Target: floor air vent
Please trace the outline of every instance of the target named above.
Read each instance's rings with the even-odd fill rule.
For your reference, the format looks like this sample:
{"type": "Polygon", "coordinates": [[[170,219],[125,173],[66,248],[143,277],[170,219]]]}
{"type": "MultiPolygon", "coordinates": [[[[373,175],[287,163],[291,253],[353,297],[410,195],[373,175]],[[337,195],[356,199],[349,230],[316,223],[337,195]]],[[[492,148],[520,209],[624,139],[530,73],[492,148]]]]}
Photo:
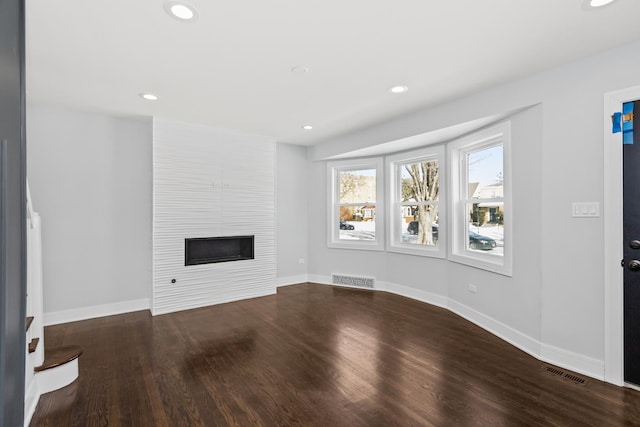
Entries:
{"type": "Polygon", "coordinates": [[[332,274],[332,284],[351,286],[365,288],[373,289],[375,281],[374,278],[372,278],[340,275],[332,274]]]}
{"type": "Polygon", "coordinates": [[[587,380],[581,377],[570,373],[566,373],[559,369],[554,367],[546,366],[545,371],[553,375],[572,382],[582,385],[586,384],[587,380]]]}
{"type": "Polygon", "coordinates": [[[556,368],[550,367],[546,367],[546,371],[554,375],[559,376],[563,376],[564,374],[564,372],[556,368]]]}
{"type": "Polygon", "coordinates": [[[564,376],[565,379],[572,381],[578,384],[584,384],[586,383],[586,379],[572,374],[566,373],[564,376]]]}

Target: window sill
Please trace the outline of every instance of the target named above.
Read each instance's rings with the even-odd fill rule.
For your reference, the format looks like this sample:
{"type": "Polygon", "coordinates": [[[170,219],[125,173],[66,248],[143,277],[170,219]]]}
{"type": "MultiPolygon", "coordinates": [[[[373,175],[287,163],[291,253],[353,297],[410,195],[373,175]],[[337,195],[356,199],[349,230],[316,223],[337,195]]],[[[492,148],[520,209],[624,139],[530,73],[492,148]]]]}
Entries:
{"type": "Polygon", "coordinates": [[[378,242],[363,242],[355,241],[343,242],[331,241],[327,243],[328,248],[341,249],[361,250],[378,251],[384,251],[384,245],[378,242]]]}
{"type": "Polygon", "coordinates": [[[387,249],[388,252],[395,253],[426,257],[442,259],[446,258],[446,254],[442,248],[438,245],[425,247],[421,247],[417,248],[412,246],[406,245],[390,245],[387,249]]]}
{"type": "Polygon", "coordinates": [[[506,259],[495,255],[470,253],[466,254],[450,253],[448,259],[451,261],[460,264],[507,276],[512,278],[512,267],[510,262],[506,259]]]}

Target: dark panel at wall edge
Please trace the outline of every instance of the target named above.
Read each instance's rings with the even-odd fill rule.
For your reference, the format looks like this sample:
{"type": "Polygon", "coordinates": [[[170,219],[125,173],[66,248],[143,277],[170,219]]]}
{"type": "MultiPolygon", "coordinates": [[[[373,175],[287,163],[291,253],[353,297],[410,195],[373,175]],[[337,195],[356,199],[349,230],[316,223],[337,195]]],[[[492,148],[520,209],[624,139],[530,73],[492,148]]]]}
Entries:
{"type": "Polygon", "coordinates": [[[19,426],[24,424],[25,366],[26,339],[25,328],[26,304],[26,156],[25,93],[25,0],[2,0],[0,18],[0,25],[3,29],[0,42],[0,55],[10,73],[4,73],[0,82],[4,86],[0,100],[0,109],[6,119],[0,122],[0,139],[6,139],[5,162],[3,168],[4,200],[1,206],[4,226],[1,239],[4,246],[2,273],[0,280],[0,296],[3,302],[0,307],[0,426],[19,426]]]}

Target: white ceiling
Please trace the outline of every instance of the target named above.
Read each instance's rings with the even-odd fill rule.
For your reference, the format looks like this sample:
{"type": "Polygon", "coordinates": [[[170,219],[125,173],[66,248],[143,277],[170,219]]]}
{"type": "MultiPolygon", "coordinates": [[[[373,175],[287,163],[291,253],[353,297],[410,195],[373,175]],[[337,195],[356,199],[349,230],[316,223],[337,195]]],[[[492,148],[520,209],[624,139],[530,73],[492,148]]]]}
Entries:
{"type": "Polygon", "coordinates": [[[27,98],[30,103],[122,115],[157,116],[277,137],[279,141],[308,145],[388,119],[568,62],[609,48],[640,39],[640,0],[621,0],[597,10],[588,10],[584,0],[303,0],[185,0],[200,12],[196,23],[182,23],[164,13],[164,0],[29,0],[27,6],[27,98]],[[399,84],[409,86],[409,92],[397,96],[388,92],[389,87],[399,84]],[[150,91],[160,97],[156,102],[143,101],[137,94],[150,91]],[[300,74],[290,72],[293,66],[307,67],[310,71],[300,74]],[[315,126],[310,132],[301,129],[306,123],[315,126]]]}

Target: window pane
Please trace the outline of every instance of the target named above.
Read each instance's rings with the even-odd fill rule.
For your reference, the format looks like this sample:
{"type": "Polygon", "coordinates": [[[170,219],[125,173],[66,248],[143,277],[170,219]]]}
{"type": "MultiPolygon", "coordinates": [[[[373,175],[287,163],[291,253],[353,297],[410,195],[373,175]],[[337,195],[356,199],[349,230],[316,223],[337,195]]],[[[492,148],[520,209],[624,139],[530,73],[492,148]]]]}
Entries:
{"type": "Polygon", "coordinates": [[[504,256],[504,212],[502,203],[488,202],[484,203],[473,203],[468,206],[469,216],[467,249],[482,252],[489,252],[492,254],[504,256]]]}
{"type": "Polygon", "coordinates": [[[375,205],[365,205],[363,206],[343,206],[339,207],[339,238],[342,240],[375,240],[375,205]]]}
{"type": "Polygon", "coordinates": [[[407,243],[419,245],[428,245],[432,246],[436,244],[439,236],[438,219],[438,207],[433,205],[419,205],[417,206],[401,206],[402,214],[399,221],[399,225],[401,229],[400,239],[402,243],[407,243]]]}
{"type": "Polygon", "coordinates": [[[366,170],[338,171],[340,198],[339,203],[376,203],[376,169],[366,169],[366,170]]]}
{"type": "Polygon", "coordinates": [[[400,166],[401,170],[401,201],[413,201],[418,202],[438,200],[439,194],[439,168],[436,160],[422,162],[405,164],[400,166]]]}
{"type": "Polygon", "coordinates": [[[479,198],[483,199],[490,198],[503,198],[503,146],[499,145],[492,147],[480,150],[467,154],[468,198],[479,198]]]}

